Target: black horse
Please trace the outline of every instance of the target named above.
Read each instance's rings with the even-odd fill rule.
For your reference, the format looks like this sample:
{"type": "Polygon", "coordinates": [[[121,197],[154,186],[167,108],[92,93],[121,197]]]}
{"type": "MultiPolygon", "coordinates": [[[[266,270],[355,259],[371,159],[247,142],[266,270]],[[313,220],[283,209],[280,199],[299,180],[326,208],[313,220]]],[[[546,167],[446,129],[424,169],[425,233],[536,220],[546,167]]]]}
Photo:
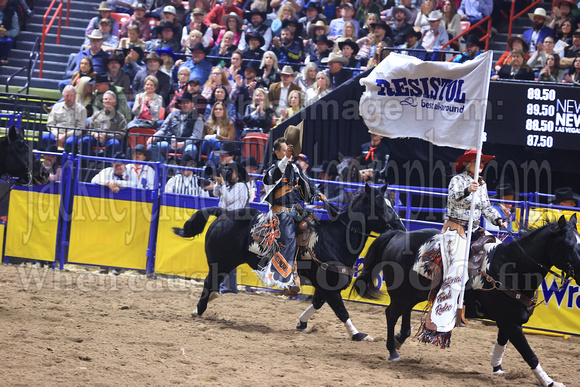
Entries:
{"type": "Polygon", "coordinates": [[[9,130],[8,136],[0,138],[0,177],[5,177],[9,181],[19,185],[44,184],[48,182],[49,172],[44,168],[39,160],[34,156],[30,147],[24,140],[22,133],[13,125],[9,130]]]}
{"type": "MultiPolygon", "coordinates": [[[[353,326],[339,292],[349,286],[352,274],[352,268],[364,246],[369,232],[384,233],[389,227],[393,229],[405,229],[389,200],[385,198],[386,186],[376,190],[367,184],[364,189],[359,190],[354,196],[348,207],[335,214],[331,220],[323,220],[318,222],[311,238],[311,247],[320,264],[311,259],[298,258],[297,267],[300,276],[309,280],[315,288],[312,304],[301,316],[297,329],[306,329],[308,319],[327,302],[340,320],[344,323],[353,340],[372,340],[368,335],[358,332],[353,326]]],[[[218,216],[208,229],[205,242],[205,249],[209,268],[209,272],[204,282],[204,290],[193,314],[201,316],[205,311],[213,293],[218,291],[220,283],[225,275],[241,264],[246,263],[255,270],[265,266],[268,262],[262,262],[258,256],[248,251],[250,221],[260,211],[248,208],[231,211],[226,211],[215,207],[199,210],[186,222],[183,229],[174,228],[175,233],[183,237],[194,237],[202,232],[210,215],[218,216]]]]}
{"type": "MultiPolygon", "coordinates": [[[[563,215],[557,223],[549,224],[528,234],[516,241],[498,245],[490,251],[487,273],[491,278],[491,282],[485,281],[483,290],[466,289],[465,296],[466,316],[491,319],[497,322],[498,335],[492,358],[495,374],[503,373],[501,360],[508,340],[512,343],[543,384],[548,387],[552,382],[539,365],[538,359],[530,347],[522,330],[522,325],[528,321],[533,311],[522,301],[533,299],[535,292],[553,265],[580,283],[580,237],[576,228],[576,215],[567,222],[563,215]],[[514,292],[500,290],[499,282],[514,292]],[[493,280],[498,281],[495,288],[493,280]]],[[[358,294],[366,298],[377,298],[381,293],[372,282],[382,270],[391,302],[385,312],[387,320],[387,348],[390,353],[389,360],[400,360],[397,349],[411,334],[410,318],[411,310],[417,303],[427,300],[431,281],[413,271],[413,266],[421,246],[440,230],[425,229],[411,232],[390,231],[382,235],[374,241],[365,257],[363,270],[355,282],[354,289],[358,294]],[[395,324],[402,315],[401,332],[395,336],[395,324]]],[[[562,385],[554,382],[554,386],[562,385]]]]}

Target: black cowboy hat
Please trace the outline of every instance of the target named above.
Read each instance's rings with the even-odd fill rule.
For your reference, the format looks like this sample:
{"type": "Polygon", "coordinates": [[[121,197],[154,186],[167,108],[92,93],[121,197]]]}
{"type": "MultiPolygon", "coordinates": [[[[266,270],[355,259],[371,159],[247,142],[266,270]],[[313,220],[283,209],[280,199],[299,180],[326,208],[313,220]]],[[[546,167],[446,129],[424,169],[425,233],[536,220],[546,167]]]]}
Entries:
{"type": "Polygon", "coordinates": [[[245,40],[248,44],[249,46],[249,40],[252,38],[258,39],[260,43],[260,47],[264,45],[265,44],[265,40],[262,34],[259,33],[254,31],[255,32],[250,32],[245,34],[245,40]]]}
{"type": "Polygon", "coordinates": [[[254,61],[247,61],[242,64],[242,67],[245,72],[246,67],[247,68],[253,69],[256,73],[256,76],[261,76],[263,72],[263,69],[260,68],[260,62],[254,61]]]}
{"type": "Polygon", "coordinates": [[[249,21],[251,22],[251,19],[254,14],[258,14],[263,19],[261,20],[266,20],[267,16],[267,13],[256,8],[244,12],[244,18],[249,21]]]}
{"type": "Polygon", "coordinates": [[[555,197],[549,200],[550,203],[555,204],[568,200],[572,200],[576,202],[576,205],[580,200],[580,195],[572,191],[573,190],[569,187],[563,187],[555,190],[554,193],[555,197]]]}
{"type": "Polygon", "coordinates": [[[144,57],[144,52],[142,48],[134,45],[130,45],[128,48],[124,49],[123,48],[123,53],[125,57],[126,57],[130,50],[132,50],[136,52],[139,56],[138,61],[142,61],[144,57]]]}
{"type": "Polygon", "coordinates": [[[180,165],[183,166],[191,166],[196,167],[197,165],[196,161],[195,160],[191,154],[188,153],[184,155],[183,156],[180,161],[180,165]]]}
{"type": "Polygon", "coordinates": [[[296,25],[296,29],[294,32],[294,37],[300,36],[302,32],[303,28],[303,24],[299,22],[296,18],[292,17],[293,18],[283,20],[282,23],[282,28],[286,28],[291,23],[296,25]]]}
{"type": "Polygon", "coordinates": [[[326,160],[324,161],[323,161],[320,167],[316,167],[312,168],[313,173],[314,172],[321,173],[325,173],[330,176],[334,177],[338,176],[338,171],[337,167],[336,162],[332,162],[332,163],[326,160]]]}
{"type": "Polygon", "coordinates": [[[312,1],[308,1],[308,2],[304,7],[304,9],[315,9],[318,13],[322,13],[323,11],[321,4],[317,3],[319,2],[314,1],[310,0],[312,1]]]}
{"type": "MultiPolygon", "coordinates": [[[[118,152],[113,155],[113,159],[123,160],[127,160],[127,159],[126,155],[122,152],[118,152]]],[[[113,163],[117,162],[118,161],[113,161],[113,163]]]]}
{"type": "Polygon", "coordinates": [[[113,61],[117,61],[122,67],[124,64],[125,59],[123,55],[116,52],[115,52],[108,57],[104,58],[103,59],[103,64],[104,66],[108,66],[109,62],[113,61]]]}
{"type": "Polygon", "coordinates": [[[418,38],[419,39],[421,39],[422,35],[421,31],[417,31],[413,29],[409,29],[409,30],[405,35],[405,37],[412,36],[414,36],[418,38]]]}
{"type": "Polygon", "coordinates": [[[228,154],[234,156],[240,155],[240,151],[235,143],[233,142],[226,141],[221,143],[221,147],[219,150],[215,150],[214,153],[219,154],[228,154]]]}
{"type": "Polygon", "coordinates": [[[95,83],[109,83],[107,73],[97,73],[95,76],[95,83]]]}
{"type": "Polygon", "coordinates": [[[468,34],[465,40],[465,44],[468,45],[476,45],[479,47],[483,46],[482,45],[482,43],[479,38],[479,37],[473,34],[468,34]]]}
{"type": "Polygon", "coordinates": [[[58,147],[54,144],[50,144],[45,150],[46,152],[57,153],[61,153],[63,152],[59,152],[58,147]]]}
{"type": "Polygon", "coordinates": [[[344,46],[349,46],[353,49],[353,53],[352,56],[354,56],[358,53],[359,49],[359,48],[358,44],[350,39],[346,39],[346,40],[339,42],[338,43],[339,49],[342,50],[344,46]]]}
{"type": "Polygon", "coordinates": [[[381,19],[379,19],[379,21],[375,23],[371,23],[371,26],[374,30],[376,27],[380,27],[386,30],[386,32],[385,36],[390,37],[392,36],[392,30],[390,26],[383,20],[381,19]]]}
{"type": "Polygon", "coordinates": [[[163,29],[167,28],[172,30],[174,34],[174,35],[178,35],[179,27],[174,26],[171,22],[163,21],[158,23],[155,27],[154,33],[160,35],[163,29]]]}
{"type": "Polygon", "coordinates": [[[134,154],[138,152],[142,153],[145,155],[146,161],[151,159],[151,151],[146,148],[143,144],[137,144],[134,148],[130,150],[131,157],[133,157],[134,154]]]}
{"type": "Polygon", "coordinates": [[[510,195],[514,197],[514,200],[516,200],[517,196],[513,187],[511,183],[504,183],[506,184],[501,184],[497,185],[496,189],[496,193],[493,197],[500,199],[510,195]]]}
{"type": "Polygon", "coordinates": [[[192,94],[188,91],[186,91],[188,90],[184,91],[179,99],[181,101],[189,101],[193,102],[193,98],[192,94]]]}
{"type": "Polygon", "coordinates": [[[313,40],[316,45],[317,42],[322,41],[326,43],[329,47],[333,47],[334,43],[334,42],[327,37],[327,35],[321,35],[313,40]]]}
{"type": "Polygon", "coordinates": [[[201,42],[196,42],[194,46],[191,48],[190,49],[191,52],[198,50],[199,50],[203,51],[207,56],[207,51],[206,49],[201,42]]]}
{"type": "Polygon", "coordinates": [[[241,161],[241,163],[244,167],[248,167],[252,166],[255,167],[259,167],[259,165],[255,157],[251,156],[248,156],[241,161]]]}

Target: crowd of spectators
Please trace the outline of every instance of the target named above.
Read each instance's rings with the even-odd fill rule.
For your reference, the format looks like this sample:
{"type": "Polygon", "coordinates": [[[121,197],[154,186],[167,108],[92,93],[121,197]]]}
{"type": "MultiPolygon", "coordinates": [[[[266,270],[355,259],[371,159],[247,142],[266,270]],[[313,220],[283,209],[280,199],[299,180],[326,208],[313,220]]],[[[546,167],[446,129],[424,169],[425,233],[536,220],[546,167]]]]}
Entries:
{"type": "MultiPolygon", "coordinates": [[[[495,12],[493,0],[357,0],[313,1],[297,0],[245,1],[223,0],[212,7],[207,0],[157,0],[141,3],[136,1],[128,8],[113,7],[113,2],[102,1],[85,28],[86,39],[65,71],[65,78],[58,84],[64,99],[52,107],[47,130],[42,139],[43,146],[89,154],[102,153],[110,157],[125,149],[127,132],[133,128],[150,128],[157,131],[144,144],[154,161],[164,161],[169,154],[190,155],[198,162],[217,159],[217,151],[228,141],[240,141],[250,133],[265,133],[346,82],[362,70],[375,66],[392,51],[430,61],[451,60],[458,63],[473,59],[483,52],[482,41],[476,32],[450,45],[449,41],[461,33],[461,21],[474,23],[495,12]],[[113,11],[131,15],[121,23],[117,22],[113,11]],[[456,55],[444,53],[451,49],[462,50],[456,55]]],[[[580,16],[574,0],[556,0],[553,14],[539,7],[528,14],[533,26],[521,35],[510,36],[508,49],[494,65],[493,79],[521,79],[580,84],[580,16]]],[[[12,40],[18,33],[20,0],[0,0],[0,64],[7,59],[12,40]]]]}

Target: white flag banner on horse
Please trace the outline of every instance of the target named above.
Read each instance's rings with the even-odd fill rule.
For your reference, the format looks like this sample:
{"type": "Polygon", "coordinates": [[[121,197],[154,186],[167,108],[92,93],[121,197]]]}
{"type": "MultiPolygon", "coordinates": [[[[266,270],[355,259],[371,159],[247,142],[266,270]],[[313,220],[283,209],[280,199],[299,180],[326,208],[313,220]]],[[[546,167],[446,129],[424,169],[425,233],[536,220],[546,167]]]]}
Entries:
{"type": "Polygon", "coordinates": [[[464,149],[474,149],[478,147],[484,124],[486,113],[492,56],[492,52],[488,51],[471,60],[461,64],[445,62],[424,62],[414,57],[392,53],[377,66],[368,77],[361,79],[359,83],[367,87],[360,100],[360,113],[371,133],[393,138],[420,138],[439,146],[447,146],[464,149]]]}

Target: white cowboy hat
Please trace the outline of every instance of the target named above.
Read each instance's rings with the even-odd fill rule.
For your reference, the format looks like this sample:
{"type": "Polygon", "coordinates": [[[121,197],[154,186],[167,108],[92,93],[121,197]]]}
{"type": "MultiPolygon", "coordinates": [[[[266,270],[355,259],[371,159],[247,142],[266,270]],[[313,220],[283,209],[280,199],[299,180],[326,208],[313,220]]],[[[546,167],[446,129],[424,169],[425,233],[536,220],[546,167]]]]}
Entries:
{"type": "Polygon", "coordinates": [[[399,11],[403,12],[405,16],[406,21],[408,22],[411,20],[412,16],[410,10],[403,6],[396,6],[391,8],[391,16],[394,18],[396,12],[399,11]]]}
{"type": "Polygon", "coordinates": [[[279,74],[284,75],[290,75],[294,76],[296,75],[294,71],[291,66],[287,65],[285,65],[279,73],[279,74]]]}
{"type": "Polygon", "coordinates": [[[343,64],[344,65],[348,64],[348,59],[340,54],[336,54],[332,52],[331,52],[329,56],[321,60],[322,63],[338,62],[343,64]]]}
{"type": "Polygon", "coordinates": [[[432,11],[429,15],[428,14],[427,21],[438,21],[442,19],[442,16],[440,12],[436,11],[432,11]]]}
{"type": "Polygon", "coordinates": [[[534,12],[535,13],[528,13],[529,18],[533,21],[535,15],[536,16],[540,16],[544,18],[545,18],[545,23],[549,23],[551,20],[551,16],[547,15],[546,10],[543,8],[536,8],[534,12]]]}
{"type": "Polygon", "coordinates": [[[243,20],[239,15],[234,12],[232,12],[228,14],[222,16],[221,21],[223,25],[227,25],[227,23],[230,18],[234,18],[236,21],[239,27],[237,28],[240,28],[243,24],[243,20]]]}
{"type": "Polygon", "coordinates": [[[105,38],[103,36],[99,29],[93,29],[90,34],[86,36],[87,38],[92,39],[99,39],[101,40],[105,38]]]}

